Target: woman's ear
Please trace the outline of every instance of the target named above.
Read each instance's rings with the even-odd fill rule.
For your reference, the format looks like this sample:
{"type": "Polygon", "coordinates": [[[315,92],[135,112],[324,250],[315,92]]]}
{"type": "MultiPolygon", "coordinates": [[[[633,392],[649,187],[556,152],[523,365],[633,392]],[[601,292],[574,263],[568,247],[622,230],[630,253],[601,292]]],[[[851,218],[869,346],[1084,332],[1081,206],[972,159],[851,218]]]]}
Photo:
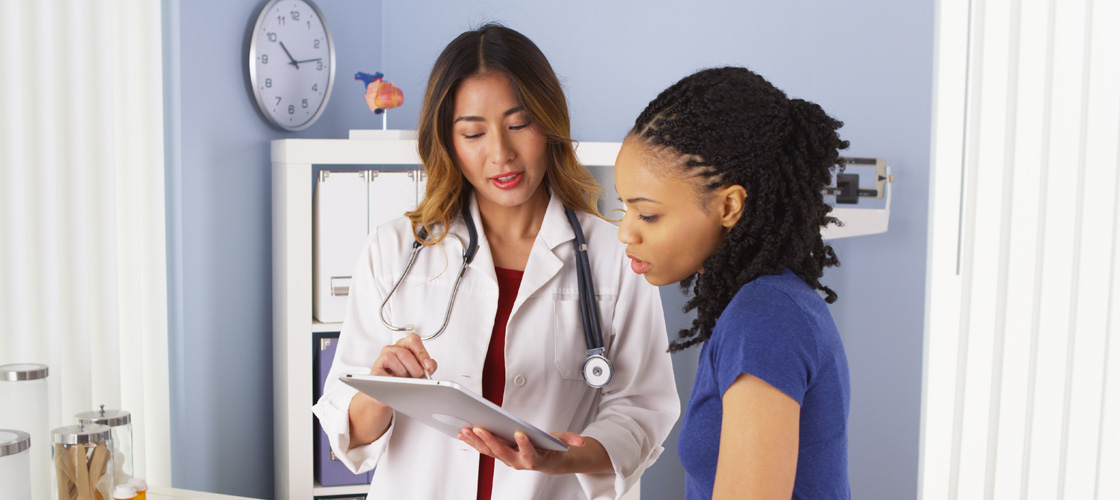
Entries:
{"type": "Polygon", "coordinates": [[[747,195],[745,188],[740,185],[734,184],[720,188],[718,194],[721,224],[724,228],[731,229],[736,225],[742,216],[745,206],[745,199],[747,195]]]}

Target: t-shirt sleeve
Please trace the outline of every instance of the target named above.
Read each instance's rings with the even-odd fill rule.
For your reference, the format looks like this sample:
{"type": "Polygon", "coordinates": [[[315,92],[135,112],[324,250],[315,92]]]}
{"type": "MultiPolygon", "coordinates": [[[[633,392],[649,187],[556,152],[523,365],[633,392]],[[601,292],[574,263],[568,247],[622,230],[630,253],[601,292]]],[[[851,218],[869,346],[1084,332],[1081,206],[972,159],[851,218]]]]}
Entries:
{"type": "Polygon", "coordinates": [[[754,287],[746,293],[737,294],[717,322],[711,340],[714,344],[711,350],[716,377],[721,395],[744,373],[757,377],[786,394],[801,405],[814,373],[818,359],[816,342],[804,312],[788,295],[771,287],[763,285],[754,287]]]}

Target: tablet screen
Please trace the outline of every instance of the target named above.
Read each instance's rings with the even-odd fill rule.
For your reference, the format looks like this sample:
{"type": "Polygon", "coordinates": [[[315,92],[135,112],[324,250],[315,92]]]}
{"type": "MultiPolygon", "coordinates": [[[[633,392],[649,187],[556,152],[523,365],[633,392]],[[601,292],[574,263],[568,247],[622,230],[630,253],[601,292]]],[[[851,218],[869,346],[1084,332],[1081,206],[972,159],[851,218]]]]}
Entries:
{"type": "Polygon", "coordinates": [[[340,376],[341,381],[406,415],[455,439],[463,426],[478,427],[485,429],[512,446],[514,442],[514,432],[520,431],[527,435],[534,446],[540,449],[566,451],[569,447],[563,442],[456,383],[448,381],[366,375],[348,375],[340,376]]]}

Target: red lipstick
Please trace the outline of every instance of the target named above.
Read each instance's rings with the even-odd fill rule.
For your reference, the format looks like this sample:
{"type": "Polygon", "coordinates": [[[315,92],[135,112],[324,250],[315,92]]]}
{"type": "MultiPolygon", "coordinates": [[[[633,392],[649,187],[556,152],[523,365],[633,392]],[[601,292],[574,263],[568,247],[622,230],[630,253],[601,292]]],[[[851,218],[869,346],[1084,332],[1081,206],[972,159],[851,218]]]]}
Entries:
{"type": "Polygon", "coordinates": [[[498,188],[504,190],[512,189],[518,186],[523,178],[523,172],[507,172],[490,178],[491,182],[498,188]]]}

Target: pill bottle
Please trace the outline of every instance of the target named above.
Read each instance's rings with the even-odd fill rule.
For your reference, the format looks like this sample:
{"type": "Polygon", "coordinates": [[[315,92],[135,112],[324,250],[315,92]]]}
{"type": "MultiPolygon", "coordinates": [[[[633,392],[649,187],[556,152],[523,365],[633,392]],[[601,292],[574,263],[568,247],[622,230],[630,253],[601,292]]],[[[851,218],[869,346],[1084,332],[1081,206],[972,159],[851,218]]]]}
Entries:
{"type": "Polygon", "coordinates": [[[127,484],[116,485],[113,491],[113,500],[135,500],[137,497],[137,493],[132,487],[127,484]]]}
{"type": "Polygon", "coordinates": [[[129,480],[128,485],[134,488],[136,492],[136,500],[146,500],[146,493],[148,489],[148,486],[145,480],[142,478],[133,477],[133,478],[129,480]]]}

